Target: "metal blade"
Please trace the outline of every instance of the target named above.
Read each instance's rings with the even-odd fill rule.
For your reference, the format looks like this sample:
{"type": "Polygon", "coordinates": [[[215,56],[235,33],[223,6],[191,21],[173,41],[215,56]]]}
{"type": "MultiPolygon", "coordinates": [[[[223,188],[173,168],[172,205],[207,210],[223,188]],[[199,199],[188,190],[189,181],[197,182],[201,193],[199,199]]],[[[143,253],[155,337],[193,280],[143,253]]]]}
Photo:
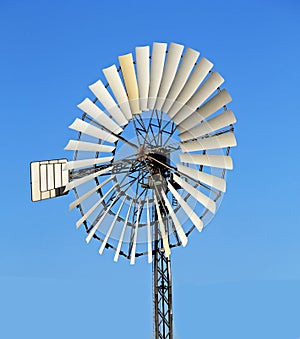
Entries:
{"type": "Polygon", "coordinates": [[[75,140],[70,140],[67,145],[64,149],[67,150],[75,150],[86,151],[99,152],[103,152],[107,153],[112,152],[115,148],[115,146],[110,146],[98,144],[87,142],[75,140]]]}
{"type": "Polygon", "coordinates": [[[231,132],[227,133],[225,133],[220,135],[209,137],[193,141],[182,143],[180,145],[182,151],[185,152],[191,152],[203,150],[216,149],[228,147],[233,147],[237,145],[237,143],[234,134],[231,132]]]}
{"type": "Polygon", "coordinates": [[[175,101],[177,97],[183,88],[200,54],[199,52],[188,47],[182,58],[180,65],[166,99],[163,105],[162,110],[163,112],[167,113],[175,101]]]}
{"type": "Polygon", "coordinates": [[[217,212],[216,211],[216,203],[211,199],[201,192],[199,191],[187,182],[183,180],[178,176],[175,174],[173,175],[174,179],[179,185],[196,199],[201,204],[208,209],[213,213],[217,212]]]}
{"type": "Polygon", "coordinates": [[[131,110],[126,92],[116,66],[117,65],[113,65],[109,67],[102,70],[107,80],[111,90],[113,93],[126,119],[128,120],[132,119],[132,115],[131,110]]]}
{"type": "Polygon", "coordinates": [[[111,192],[116,188],[117,184],[116,182],[99,200],[76,222],[76,227],[79,228],[82,223],[97,209],[111,192]]]}
{"type": "Polygon", "coordinates": [[[160,43],[154,42],[156,43],[153,43],[151,63],[150,83],[149,88],[148,109],[154,109],[154,107],[162,77],[165,59],[166,54],[167,44],[165,43],[160,43]]]}
{"type": "Polygon", "coordinates": [[[67,191],[84,183],[99,176],[108,172],[113,169],[113,166],[111,166],[106,168],[91,174],[79,179],[69,182],[66,186],[65,191],[67,191]]]}
{"type": "Polygon", "coordinates": [[[227,104],[232,101],[232,99],[228,92],[227,93],[226,89],[222,89],[219,93],[214,96],[202,106],[187,118],[181,122],[180,123],[178,127],[178,128],[181,132],[188,131],[194,126],[198,124],[203,120],[211,115],[227,104]]]}
{"type": "Polygon", "coordinates": [[[121,133],[124,130],[118,125],[101,110],[98,106],[93,103],[90,99],[86,98],[85,100],[78,105],[77,106],[85,113],[89,115],[96,121],[101,125],[103,126],[112,132],[113,132],[117,134],[121,133]]]}
{"type": "Polygon", "coordinates": [[[139,221],[139,217],[141,212],[140,207],[141,207],[139,204],[138,209],[136,223],[135,227],[133,243],[130,255],[130,265],[134,265],[135,263],[136,246],[137,240],[138,231],[139,221]]]}
{"type": "Polygon", "coordinates": [[[177,114],[173,117],[173,121],[177,124],[179,124],[188,117],[207,99],[211,96],[211,95],[224,81],[220,74],[216,72],[212,72],[210,76],[203,84],[186,103],[185,106],[180,109],[177,114]]]}
{"type": "Polygon", "coordinates": [[[150,50],[149,46],[145,46],[141,47],[136,47],[135,52],[136,50],[136,63],[138,83],[139,98],[140,106],[141,111],[145,111],[148,110],[147,106],[149,89],[150,77],[150,50]]]}
{"type": "Polygon", "coordinates": [[[170,89],[176,74],[177,69],[179,64],[184,46],[175,43],[171,43],[168,50],[167,57],[166,61],[158,94],[154,109],[162,110],[161,109],[163,104],[170,89]]]}
{"type": "Polygon", "coordinates": [[[203,81],[209,72],[213,65],[210,61],[205,58],[202,58],[198,64],[196,66],[193,72],[182,90],[176,99],[176,100],[167,114],[171,117],[175,116],[180,109],[184,106],[193,95],[199,86],[203,81]]]}
{"type": "MultiPolygon", "coordinates": [[[[230,110],[226,110],[221,114],[207,121],[204,121],[201,123],[195,126],[189,130],[179,134],[179,136],[182,141],[186,141],[188,140],[197,138],[216,131],[230,125],[235,123],[236,119],[232,111],[230,110]]],[[[198,122],[199,123],[199,119],[198,122]]]]}
{"type": "Polygon", "coordinates": [[[133,200],[132,200],[128,209],[128,210],[122,231],[118,244],[116,252],[114,257],[114,261],[117,262],[118,260],[121,248],[125,233],[127,225],[129,218],[130,213],[133,202],[133,200]]]}
{"type": "Polygon", "coordinates": [[[126,125],[128,121],[125,117],[109,92],[102,82],[103,81],[99,80],[93,84],[89,86],[89,88],[94,94],[109,113],[120,126],[126,125]]]}
{"type": "Polygon", "coordinates": [[[163,190],[162,189],[161,193],[166,206],[173,221],[176,231],[183,246],[184,247],[185,247],[188,241],[188,240],[178,219],[167,197],[163,190]]]}
{"type": "Polygon", "coordinates": [[[114,176],[112,176],[108,178],[100,184],[95,187],[80,197],[74,201],[69,205],[69,210],[71,210],[77,206],[85,200],[94,193],[100,189],[106,184],[110,181],[116,177],[114,176]]]}
{"type": "Polygon", "coordinates": [[[226,190],[226,181],[222,178],[217,177],[207,173],[179,164],[177,164],[177,168],[180,173],[181,174],[188,177],[192,179],[195,179],[207,185],[223,192],[227,191],[226,190]]]}
{"type": "Polygon", "coordinates": [[[170,249],[169,245],[168,236],[165,231],[165,228],[163,223],[161,214],[156,195],[154,195],[154,199],[157,213],[159,225],[160,227],[161,236],[163,243],[163,245],[165,252],[166,257],[169,257],[171,252],[170,249]]]}
{"type": "Polygon", "coordinates": [[[74,122],[69,126],[69,128],[77,131],[97,138],[111,143],[114,143],[118,138],[109,133],[94,126],[80,119],[76,118],[74,122]]]}
{"type": "Polygon", "coordinates": [[[117,212],[105,237],[99,250],[99,253],[102,254],[104,250],[110,236],[117,220],[121,211],[126,200],[126,198],[125,196],[117,212]]]}
{"type": "Polygon", "coordinates": [[[140,113],[139,100],[139,95],[137,82],[136,75],[134,67],[132,53],[124,55],[118,57],[121,68],[122,73],[130,105],[132,114],[135,114],[140,113]]]}
{"type": "Polygon", "coordinates": [[[229,156],[208,155],[188,154],[179,154],[179,155],[181,162],[201,165],[214,167],[228,169],[232,169],[233,167],[232,158],[229,156]]]}
{"type": "Polygon", "coordinates": [[[147,199],[147,231],[148,249],[148,263],[151,263],[153,261],[152,248],[152,242],[151,231],[150,216],[150,212],[149,199],[147,199]]]}
{"type": "Polygon", "coordinates": [[[104,157],[87,159],[81,160],[77,160],[68,162],[64,165],[64,169],[68,170],[73,169],[80,168],[84,167],[91,166],[107,162],[110,162],[113,158],[113,156],[109,157],[104,157]]]}
{"type": "Polygon", "coordinates": [[[185,213],[190,219],[198,230],[200,232],[202,231],[203,227],[203,223],[202,221],[196,214],[193,210],[188,204],[179,194],[174,188],[171,184],[172,183],[168,182],[168,187],[170,191],[183,209],[183,210],[185,213]]]}

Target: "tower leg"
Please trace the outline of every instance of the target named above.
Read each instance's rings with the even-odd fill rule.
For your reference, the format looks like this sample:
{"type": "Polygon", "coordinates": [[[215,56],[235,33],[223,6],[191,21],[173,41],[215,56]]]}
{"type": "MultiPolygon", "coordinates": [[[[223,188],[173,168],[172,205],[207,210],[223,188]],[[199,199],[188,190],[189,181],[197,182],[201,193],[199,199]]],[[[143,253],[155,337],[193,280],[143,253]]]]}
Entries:
{"type": "Polygon", "coordinates": [[[170,257],[168,258],[165,256],[163,248],[162,240],[155,240],[155,246],[153,265],[153,276],[154,310],[154,329],[155,339],[173,339],[173,324],[172,301],[172,287],[171,268],[171,264],[170,257]]]}

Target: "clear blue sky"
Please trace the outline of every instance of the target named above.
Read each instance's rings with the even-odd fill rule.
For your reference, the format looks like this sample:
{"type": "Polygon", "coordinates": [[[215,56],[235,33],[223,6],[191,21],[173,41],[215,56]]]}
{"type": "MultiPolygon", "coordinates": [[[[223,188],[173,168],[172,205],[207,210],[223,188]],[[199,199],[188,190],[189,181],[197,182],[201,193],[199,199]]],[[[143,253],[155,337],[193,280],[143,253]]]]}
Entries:
{"type": "Polygon", "coordinates": [[[228,189],[218,214],[202,234],[194,233],[187,247],[173,250],[174,316],[176,339],[298,339],[300,335],[300,279],[299,156],[300,6],[297,0],[251,1],[94,1],[13,1],[1,0],[0,7],[1,148],[1,217],[0,256],[0,338],[7,339],[89,338],[132,339],[152,338],[151,267],[141,260],[132,268],[125,259],[115,264],[109,250],[101,258],[97,252],[97,244],[85,245],[83,230],[75,230],[76,213],[69,213],[67,208],[72,196],[32,204],[30,200],[29,161],[65,157],[64,145],[75,134],[66,128],[79,113],[76,105],[89,94],[87,86],[99,78],[101,69],[116,61],[118,55],[132,51],[136,45],[150,44],[154,41],[177,42],[199,50],[215,64],[215,69],[223,75],[234,100],[230,106],[238,118],[236,129],[239,146],[233,152],[235,168],[228,176],[228,189]]]}

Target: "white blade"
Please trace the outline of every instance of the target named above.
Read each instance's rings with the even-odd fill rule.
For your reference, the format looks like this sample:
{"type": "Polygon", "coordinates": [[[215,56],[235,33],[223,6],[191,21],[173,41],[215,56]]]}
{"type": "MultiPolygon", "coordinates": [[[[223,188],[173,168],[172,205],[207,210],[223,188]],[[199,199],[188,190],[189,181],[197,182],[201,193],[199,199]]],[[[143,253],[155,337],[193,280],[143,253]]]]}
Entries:
{"type": "Polygon", "coordinates": [[[148,109],[154,109],[154,107],[158,92],[162,77],[166,53],[167,45],[166,43],[158,43],[154,42],[153,45],[152,51],[151,64],[150,83],[149,90],[148,109]]]}
{"type": "Polygon", "coordinates": [[[127,124],[127,120],[114,100],[107,89],[104,85],[101,80],[99,80],[93,84],[89,86],[89,88],[94,94],[109,113],[120,126],[125,125],[127,124]]]}
{"type": "Polygon", "coordinates": [[[112,132],[118,134],[120,133],[124,130],[119,126],[101,110],[98,106],[93,103],[90,99],[86,98],[84,101],[77,105],[81,110],[89,115],[96,121],[103,126],[112,132]]]}
{"type": "Polygon", "coordinates": [[[158,217],[158,218],[160,229],[162,239],[166,257],[169,257],[171,252],[170,249],[168,240],[168,236],[165,231],[165,229],[162,218],[159,206],[157,200],[156,195],[154,195],[154,199],[157,213],[158,217]]]}
{"type": "Polygon", "coordinates": [[[220,74],[216,72],[212,72],[210,76],[203,84],[194,94],[191,98],[182,109],[179,110],[177,114],[173,117],[173,121],[177,124],[181,123],[184,120],[188,117],[207,99],[211,96],[211,95],[224,81],[220,74]]]}
{"type": "Polygon", "coordinates": [[[138,229],[139,223],[140,209],[140,204],[138,207],[137,217],[135,226],[134,237],[131,251],[130,256],[130,265],[134,265],[135,263],[136,245],[137,241],[138,229]]]}
{"type": "Polygon", "coordinates": [[[232,169],[233,167],[232,158],[229,156],[208,155],[188,154],[179,154],[179,155],[181,162],[195,164],[214,167],[228,169],[232,169]]]}
{"type": "Polygon", "coordinates": [[[147,231],[148,249],[148,263],[151,263],[153,259],[152,250],[152,242],[151,231],[150,216],[150,212],[149,199],[147,199],[147,207],[146,205],[147,211],[147,231]]]}
{"type": "Polygon", "coordinates": [[[132,113],[135,114],[140,113],[139,100],[139,95],[137,82],[136,75],[133,62],[132,54],[130,53],[131,54],[123,55],[118,57],[125,85],[132,113]]]}
{"type": "Polygon", "coordinates": [[[97,138],[112,143],[114,143],[118,138],[109,133],[94,126],[80,119],[76,118],[74,122],[69,126],[69,128],[97,138]]]}
{"type": "Polygon", "coordinates": [[[113,166],[111,166],[104,169],[91,174],[83,177],[83,178],[78,179],[70,182],[66,184],[65,192],[86,182],[92,179],[102,175],[113,169],[113,166]]]}
{"type": "Polygon", "coordinates": [[[214,136],[209,137],[198,140],[193,141],[180,144],[181,150],[184,152],[191,152],[203,150],[216,149],[228,147],[233,147],[237,145],[237,143],[234,134],[231,132],[227,133],[225,133],[220,135],[214,136]]]}
{"type": "Polygon", "coordinates": [[[114,261],[117,262],[118,260],[121,248],[125,233],[129,217],[131,209],[133,202],[132,200],[129,206],[125,221],[124,220],[124,225],[121,234],[118,244],[116,252],[114,257],[114,261]]]}
{"type": "Polygon", "coordinates": [[[108,177],[105,181],[100,184],[96,186],[92,189],[83,195],[79,198],[72,202],[69,206],[69,210],[71,210],[77,206],[82,202],[85,200],[95,192],[97,191],[106,184],[113,179],[114,179],[115,176],[108,177]]]}
{"type": "Polygon", "coordinates": [[[138,83],[139,98],[140,106],[141,111],[145,111],[148,109],[147,106],[149,88],[150,76],[150,58],[149,60],[150,53],[149,49],[150,50],[149,46],[145,46],[141,47],[136,47],[135,52],[136,50],[136,63],[138,83]]]}
{"type": "Polygon", "coordinates": [[[118,194],[113,200],[109,206],[107,208],[103,214],[94,226],[89,232],[87,237],[86,238],[86,242],[89,243],[98,229],[104,219],[116,201],[116,200],[120,199],[119,198],[118,194]]]}
{"type": "Polygon", "coordinates": [[[126,92],[121,79],[117,70],[116,65],[113,65],[109,67],[102,70],[107,80],[111,90],[113,93],[126,119],[129,120],[132,118],[132,115],[126,92]]]}
{"type": "Polygon", "coordinates": [[[178,164],[177,167],[179,173],[185,176],[188,176],[189,178],[197,180],[207,185],[223,192],[227,191],[226,190],[226,181],[222,178],[217,177],[207,173],[197,170],[196,169],[184,166],[185,165],[178,164]]]}
{"type": "Polygon", "coordinates": [[[110,193],[114,190],[117,185],[117,183],[115,183],[99,200],[76,222],[76,227],[79,228],[82,223],[97,209],[110,193]]]}
{"type": "Polygon", "coordinates": [[[195,126],[189,130],[180,134],[179,135],[179,136],[182,141],[186,141],[192,139],[197,138],[216,131],[230,125],[235,123],[236,119],[232,111],[230,110],[226,110],[221,114],[207,121],[204,121],[198,125],[195,126]]]}
{"type": "Polygon", "coordinates": [[[85,167],[99,164],[107,162],[110,162],[113,158],[113,156],[109,157],[104,157],[87,159],[81,160],[77,160],[68,162],[64,165],[64,169],[67,170],[68,168],[68,170],[72,169],[85,167]]]}
{"type": "Polygon", "coordinates": [[[67,150],[76,150],[83,151],[102,152],[112,152],[115,148],[115,146],[111,146],[103,145],[87,142],[75,140],[70,140],[67,145],[64,149],[67,150]]]}
{"type": "Polygon", "coordinates": [[[228,92],[225,90],[227,89],[223,89],[213,97],[202,106],[185,120],[179,124],[178,129],[182,132],[187,131],[197,124],[201,121],[208,117],[230,102],[232,101],[232,99],[228,92]]]}
{"type": "Polygon", "coordinates": [[[177,97],[183,88],[196,62],[200,54],[199,52],[190,48],[188,48],[185,52],[182,59],[174,80],[168,94],[165,102],[161,110],[167,113],[175,101],[177,97]]]}
{"type": "Polygon", "coordinates": [[[216,203],[211,199],[201,192],[199,191],[187,182],[183,180],[178,176],[175,173],[174,176],[174,181],[178,183],[181,187],[194,197],[197,201],[213,213],[217,212],[216,211],[216,203]]]}
{"type": "Polygon", "coordinates": [[[203,227],[203,223],[202,221],[196,214],[193,210],[188,204],[179,194],[170,183],[169,181],[168,183],[168,187],[170,191],[183,209],[185,213],[190,219],[198,230],[200,232],[202,231],[203,227]]]}
{"type": "Polygon", "coordinates": [[[117,220],[121,211],[126,200],[126,198],[125,196],[117,212],[105,237],[99,250],[99,253],[102,254],[104,250],[110,236],[117,220]]]}
{"type": "Polygon", "coordinates": [[[162,189],[161,193],[166,206],[173,221],[176,231],[183,246],[184,247],[185,247],[188,241],[188,240],[178,219],[167,197],[163,190],[162,189]]]}
{"type": "Polygon", "coordinates": [[[196,66],[193,72],[182,90],[171,108],[167,114],[171,117],[175,116],[178,111],[183,107],[192,96],[209,72],[213,65],[210,61],[205,58],[202,58],[198,64],[196,66]]]}
{"type": "Polygon", "coordinates": [[[165,66],[163,72],[163,74],[157,98],[154,109],[162,110],[161,109],[163,104],[172,84],[175,77],[176,73],[181,57],[184,46],[175,43],[171,43],[169,47],[165,66]]]}

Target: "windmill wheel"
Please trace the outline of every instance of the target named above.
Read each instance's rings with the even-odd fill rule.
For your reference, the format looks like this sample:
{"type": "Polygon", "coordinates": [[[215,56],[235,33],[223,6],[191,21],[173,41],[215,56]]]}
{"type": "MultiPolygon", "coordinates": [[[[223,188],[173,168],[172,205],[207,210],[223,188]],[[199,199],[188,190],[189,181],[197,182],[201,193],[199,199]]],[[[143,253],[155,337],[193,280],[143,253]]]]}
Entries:
{"type": "Polygon", "coordinates": [[[70,210],[78,206],[81,216],[75,226],[84,225],[87,232],[86,240],[88,244],[93,238],[100,241],[99,253],[102,254],[105,248],[115,249],[114,261],[118,260],[120,254],[129,259],[131,264],[135,263],[136,257],[146,255],[151,263],[153,252],[153,241],[162,240],[163,250],[168,258],[173,247],[187,244],[188,237],[195,227],[200,231],[207,225],[216,212],[226,188],[225,172],[233,167],[229,151],[236,143],[232,126],[236,121],[234,114],[225,106],[232,100],[226,89],[219,89],[224,80],[219,73],[212,71],[213,64],[205,58],[199,58],[200,53],[194,50],[175,43],[153,43],[151,57],[149,46],[135,48],[135,58],[132,53],[119,56],[119,64],[103,69],[103,77],[89,87],[95,98],[91,99],[87,98],[77,106],[83,111],[82,119],[77,118],[69,127],[79,132],[77,140],[70,140],[65,149],[74,151],[74,160],[65,164],[65,170],[69,171],[70,180],[66,185],[66,190],[74,189],[75,199],[70,205],[70,210]]]}

